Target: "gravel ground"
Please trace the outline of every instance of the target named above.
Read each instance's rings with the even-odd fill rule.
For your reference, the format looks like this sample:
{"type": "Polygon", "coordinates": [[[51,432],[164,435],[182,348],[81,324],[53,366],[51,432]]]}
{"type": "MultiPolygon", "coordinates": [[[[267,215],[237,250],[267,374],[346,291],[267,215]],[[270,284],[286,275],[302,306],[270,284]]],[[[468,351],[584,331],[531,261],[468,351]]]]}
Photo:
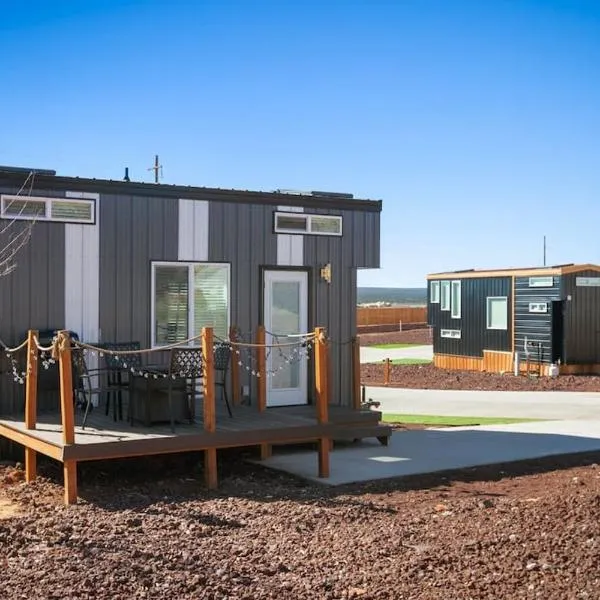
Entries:
{"type": "Polygon", "coordinates": [[[545,600],[600,599],[600,474],[598,454],[475,469],[334,489],[326,488],[242,463],[239,456],[229,454],[222,466],[222,483],[218,494],[202,490],[201,473],[190,468],[200,458],[141,459],[83,466],[80,504],[63,508],[55,471],[46,468],[45,478],[25,486],[21,470],[0,466],[0,497],[13,508],[0,514],[1,599],[33,598],[324,599],[495,599],[541,598],[545,600]]]}
{"type": "MultiPolygon", "coordinates": [[[[436,368],[431,364],[425,365],[391,365],[390,387],[422,389],[483,390],[510,391],[563,391],[600,392],[600,376],[586,376],[564,375],[555,379],[544,377],[539,379],[522,376],[516,377],[511,374],[500,374],[472,371],[447,370],[436,368]]],[[[383,385],[384,379],[384,371],[383,364],[361,364],[361,382],[365,385],[383,385]]]]}
{"type": "MultiPolygon", "coordinates": [[[[431,365],[392,365],[390,387],[417,389],[487,390],[508,391],[567,391],[600,392],[600,376],[572,375],[564,375],[555,379],[541,378],[515,377],[509,373],[502,375],[493,373],[439,369],[431,365]]],[[[428,344],[428,330],[412,330],[403,332],[395,332],[360,336],[361,345],[404,343],[428,344]]],[[[361,382],[365,385],[382,385],[384,381],[384,372],[383,363],[361,364],[361,382]]]]}

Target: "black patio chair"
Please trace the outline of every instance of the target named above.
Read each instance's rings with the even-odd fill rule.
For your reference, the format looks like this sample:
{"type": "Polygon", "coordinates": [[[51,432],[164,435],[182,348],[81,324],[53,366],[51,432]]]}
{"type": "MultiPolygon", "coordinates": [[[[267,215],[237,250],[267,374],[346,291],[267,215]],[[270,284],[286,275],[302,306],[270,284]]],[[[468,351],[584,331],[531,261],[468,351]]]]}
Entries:
{"type": "Polygon", "coordinates": [[[228,397],[227,386],[227,376],[230,362],[231,352],[229,345],[225,344],[215,344],[213,352],[214,360],[215,382],[215,387],[219,387],[222,391],[221,394],[224,399],[229,415],[231,418],[233,416],[228,397]]]}
{"type": "MultiPolygon", "coordinates": [[[[123,404],[122,397],[124,392],[129,394],[132,379],[131,376],[132,369],[135,371],[140,371],[142,367],[141,354],[136,352],[131,354],[119,355],[107,353],[104,356],[107,377],[105,414],[108,415],[110,410],[111,400],[113,407],[113,420],[117,422],[117,412],[119,420],[123,420],[123,404]]],[[[100,347],[108,351],[133,351],[140,350],[141,346],[140,342],[101,343],[100,347]]],[[[130,407],[130,398],[129,398],[128,406],[130,407]]]]}
{"type": "Polygon", "coordinates": [[[168,389],[158,391],[168,396],[171,431],[175,432],[175,425],[173,405],[173,397],[174,393],[181,393],[185,394],[187,401],[188,416],[190,424],[194,423],[195,412],[194,408],[195,404],[197,381],[201,379],[203,374],[203,357],[201,348],[176,348],[171,350],[168,378],[168,389]],[[177,382],[183,382],[183,388],[176,386],[177,382]]]}

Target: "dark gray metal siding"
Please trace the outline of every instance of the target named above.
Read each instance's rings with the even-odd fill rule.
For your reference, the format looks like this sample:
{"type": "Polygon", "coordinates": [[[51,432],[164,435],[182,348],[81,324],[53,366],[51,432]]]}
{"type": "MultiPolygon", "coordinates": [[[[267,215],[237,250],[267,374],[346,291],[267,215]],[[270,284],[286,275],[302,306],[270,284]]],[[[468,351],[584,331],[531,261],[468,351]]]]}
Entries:
{"type": "Polygon", "coordinates": [[[564,275],[562,285],[562,295],[565,300],[565,316],[564,363],[569,364],[593,364],[600,363],[600,287],[581,287],[576,285],[577,277],[600,277],[600,272],[589,270],[570,274],[564,275]]]}
{"type": "MultiPolygon", "coordinates": [[[[11,273],[0,278],[0,338],[11,347],[24,340],[29,329],[46,329],[63,328],[65,323],[65,280],[64,276],[65,256],[65,225],[60,223],[46,223],[38,222],[32,228],[30,241],[19,251],[14,260],[16,267],[11,273]]],[[[11,412],[22,409],[24,394],[24,386],[14,383],[9,362],[2,357],[2,370],[9,369],[0,376],[0,412],[11,412]]],[[[64,197],[64,193],[53,192],[36,189],[36,196],[64,197]]],[[[1,194],[14,194],[18,192],[18,188],[0,188],[1,194]]],[[[7,226],[11,221],[0,219],[0,229],[7,226]]],[[[19,357],[24,364],[25,356],[23,352],[19,357]]],[[[40,409],[44,408],[43,400],[40,396],[40,409]]],[[[24,224],[19,224],[17,231],[21,231],[24,224]]]]}
{"type": "Polygon", "coordinates": [[[552,302],[560,299],[560,276],[553,276],[553,287],[529,287],[529,277],[515,277],[515,346],[514,351],[520,353],[523,357],[525,350],[525,341],[532,342],[528,344],[530,359],[536,361],[540,360],[545,363],[551,362],[552,354],[552,313],[553,309],[552,302]],[[548,303],[548,313],[530,313],[529,308],[529,303],[544,303],[548,303]]]}
{"type": "Polygon", "coordinates": [[[512,277],[463,278],[457,277],[448,281],[461,280],[461,319],[455,319],[451,317],[451,311],[442,311],[439,303],[432,304],[430,300],[430,281],[428,293],[428,320],[433,329],[433,340],[434,354],[448,354],[460,356],[483,357],[483,350],[510,351],[512,338],[511,327],[512,277]],[[508,300],[508,330],[487,330],[487,298],[493,296],[506,296],[508,300]],[[461,331],[461,339],[441,338],[441,329],[457,329],[461,331]]]}
{"type": "Polygon", "coordinates": [[[144,348],[150,346],[151,294],[151,260],[178,261],[178,201],[174,199],[134,196],[100,195],[100,313],[99,318],[102,341],[139,341],[144,348]]]}

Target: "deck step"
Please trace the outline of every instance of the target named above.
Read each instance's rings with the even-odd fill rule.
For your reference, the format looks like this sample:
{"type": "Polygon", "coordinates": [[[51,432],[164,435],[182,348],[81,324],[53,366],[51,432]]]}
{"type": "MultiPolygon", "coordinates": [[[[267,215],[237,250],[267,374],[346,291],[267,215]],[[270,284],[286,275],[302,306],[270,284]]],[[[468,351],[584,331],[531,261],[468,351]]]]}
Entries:
{"type": "Polygon", "coordinates": [[[393,428],[387,425],[355,425],[342,428],[334,434],[334,441],[349,441],[357,439],[370,438],[376,438],[386,445],[387,445],[387,441],[392,434],[393,428]]]}

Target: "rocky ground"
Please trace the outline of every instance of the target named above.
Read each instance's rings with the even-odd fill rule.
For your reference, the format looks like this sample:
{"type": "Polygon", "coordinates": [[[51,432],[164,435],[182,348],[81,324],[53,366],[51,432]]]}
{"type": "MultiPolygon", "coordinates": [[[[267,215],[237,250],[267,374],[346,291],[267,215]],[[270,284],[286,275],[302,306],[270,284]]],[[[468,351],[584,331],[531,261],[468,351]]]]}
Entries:
{"type": "Polygon", "coordinates": [[[69,509],[61,505],[58,470],[47,464],[44,477],[31,485],[24,484],[21,470],[6,466],[0,468],[0,598],[57,598],[300,599],[404,599],[443,600],[540,598],[544,600],[600,599],[600,454],[505,465],[331,489],[244,464],[238,454],[223,454],[221,486],[217,494],[203,491],[198,456],[122,461],[85,466],[80,472],[82,501],[69,509]]]}
{"type": "MultiPolygon", "coordinates": [[[[506,391],[567,391],[600,392],[600,376],[586,376],[564,375],[557,378],[514,377],[510,372],[504,375],[482,372],[439,369],[428,365],[392,365],[391,370],[390,387],[417,389],[489,390],[506,391]]],[[[405,343],[413,344],[430,344],[428,329],[417,329],[409,331],[378,334],[368,334],[359,337],[361,345],[405,343]]],[[[382,385],[384,381],[384,371],[383,364],[361,364],[361,382],[365,385],[382,385]]]]}

